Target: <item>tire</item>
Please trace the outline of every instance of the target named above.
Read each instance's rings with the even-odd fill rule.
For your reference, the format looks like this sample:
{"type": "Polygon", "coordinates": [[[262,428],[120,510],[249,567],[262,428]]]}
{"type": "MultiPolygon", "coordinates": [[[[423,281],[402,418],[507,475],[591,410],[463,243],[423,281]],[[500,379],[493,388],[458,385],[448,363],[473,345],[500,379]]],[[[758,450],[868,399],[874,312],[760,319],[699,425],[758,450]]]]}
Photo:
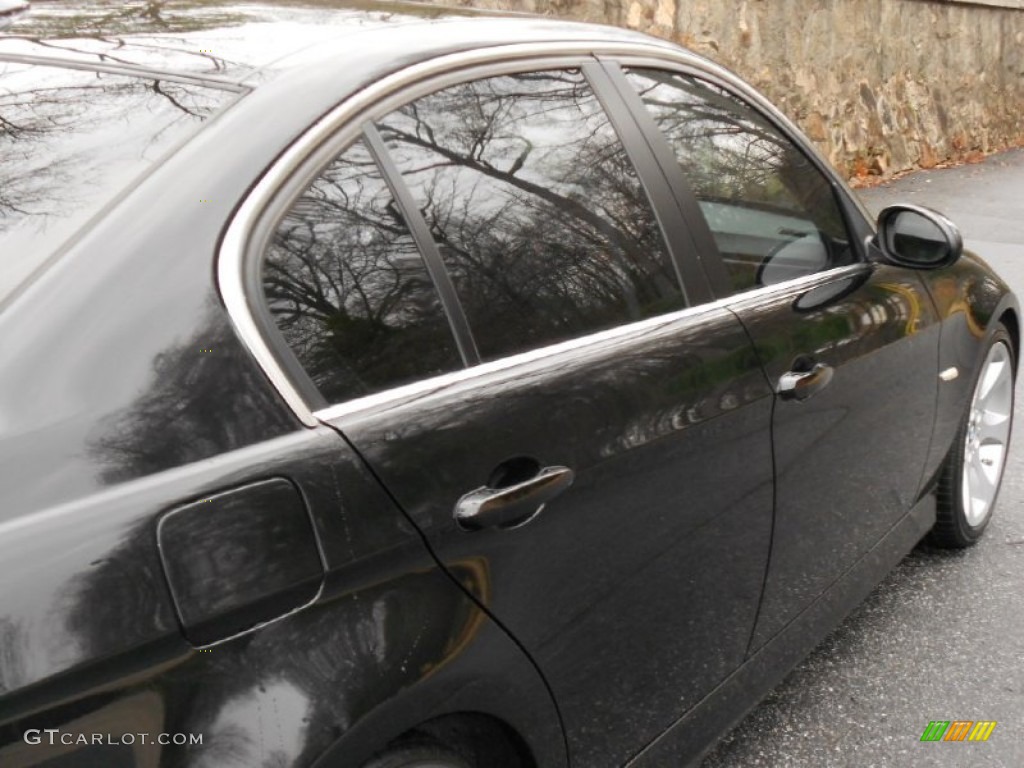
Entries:
{"type": "Polygon", "coordinates": [[[426,737],[422,737],[396,745],[377,755],[364,764],[363,768],[475,768],[466,759],[437,741],[426,737]]]}
{"type": "Polygon", "coordinates": [[[1014,404],[1015,364],[1012,341],[1004,326],[1000,323],[992,336],[977,375],[974,380],[967,408],[940,476],[937,491],[937,520],[928,538],[930,542],[943,548],[966,548],[980,539],[991,518],[1004,472],[1011,431],[1014,404]]]}

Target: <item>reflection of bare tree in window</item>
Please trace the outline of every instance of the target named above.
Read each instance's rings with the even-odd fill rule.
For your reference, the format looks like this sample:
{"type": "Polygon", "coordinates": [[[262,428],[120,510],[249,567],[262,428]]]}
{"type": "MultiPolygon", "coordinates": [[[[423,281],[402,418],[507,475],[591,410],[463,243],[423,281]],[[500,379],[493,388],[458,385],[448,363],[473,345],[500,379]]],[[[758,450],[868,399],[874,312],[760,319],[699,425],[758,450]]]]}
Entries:
{"type": "Polygon", "coordinates": [[[677,83],[671,74],[652,73],[641,80],[634,78],[641,97],[654,114],[658,125],[675,147],[686,147],[694,162],[687,165],[688,179],[703,199],[756,200],[787,206],[785,189],[779,187],[776,177],[779,169],[786,162],[785,151],[773,133],[761,130],[761,126],[736,114],[731,102],[708,89],[701,90],[700,96],[687,98],[689,91],[682,93],[683,81],[677,83]]]}
{"type": "Polygon", "coordinates": [[[426,375],[456,368],[461,364],[436,293],[414,243],[377,168],[362,145],[357,143],[332,163],[290,209],[276,231],[263,268],[263,286],[275,322],[327,399],[345,399],[426,375]]]}
{"type": "Polygon", "coordinates": [[[839,208],[828,180],[790,139],[758,112],[716,86],[674,73],[654,70],[628,71],[627,77],[673,149],[680,166],[701,207],[735,290],[746,290],[771,281],[800,276],[841,264],[849,257],[848,238],[839,208]],[[769,262],[773,265],[771,271],[761,271],[769,262]]]}
{"type": "MultiPolygon", "coordinates": [[[[680,307],[683,300],[651,212],[627,156],[579,72],[556,72],[489,79],[449,89],[411,104],[382,122],[381,129],[442,251],[477,338],[487,356],[556,340],[680,307]]],[[[334,161],[289,210],[276,231],[263,266],[263,285],[275,323],[327,399],[337,401],[458,367],[460,362],[430,277],[380,172],[360,142],[334,161]]]]}
{"type": "Polygon", "coordinates": [[[566,71],[495,77],[456,86],[421,99],[382,120],[379,127],[440,247],[485,358],[678,308],[683,300],[650,208],[624,150],[580,72],[566,71]]]}
{"type": "Polygon", "coordinates": [[[820,173],[791,141],[755,111],[714,86],[674,74],[652,70],[629,72],[628,77],[675,151],[691,185],[700,199],[768,208],[810,218],[820,230],[839,237],[843,231],[831,192],[820,173]]]}

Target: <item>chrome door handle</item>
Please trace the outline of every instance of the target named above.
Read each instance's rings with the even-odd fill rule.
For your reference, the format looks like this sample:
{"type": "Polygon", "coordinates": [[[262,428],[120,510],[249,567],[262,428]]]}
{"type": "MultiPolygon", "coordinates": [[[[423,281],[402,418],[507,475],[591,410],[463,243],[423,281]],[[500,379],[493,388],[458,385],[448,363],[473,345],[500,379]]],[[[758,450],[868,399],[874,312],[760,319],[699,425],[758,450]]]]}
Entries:
{"type": "Polygon", "coordinates": [[[824,363],[816,363],[810,371],[789,371],[780,377],[777,391],[781,398],[788,400],[806,400],[826,387],[832,379],[834,372],[832,367],[824,363]]]}
{"type": "Polygon", "coordinates": [[[454,516],[457,523],[466,530],[478,530],[489,527],[514,527],[532,520],[543,508],[545,504],[570,486],[574,479],[574,471],[564,466],[551,466],[543,469],[530,479],[504,488],[481,487],[464,495],[455,505],[454,516]]]}

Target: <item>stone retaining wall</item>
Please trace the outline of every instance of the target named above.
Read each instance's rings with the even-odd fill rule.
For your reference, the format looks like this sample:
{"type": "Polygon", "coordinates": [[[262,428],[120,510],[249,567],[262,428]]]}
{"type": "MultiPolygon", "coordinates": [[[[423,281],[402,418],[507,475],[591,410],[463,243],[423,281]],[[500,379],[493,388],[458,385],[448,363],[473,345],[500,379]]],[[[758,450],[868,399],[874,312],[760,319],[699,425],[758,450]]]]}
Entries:
{"type": "Polygon", "coordinates": [[[758,87],[813,138],[835,165],[857,179],[952,161],[972,160],[992,151],[1024,143],[1024,1],[1012,0],[672,0],[454,0],[458,4],[486,8],[526,11],[622,25],[674,40],[729,67],[758,87]]]}

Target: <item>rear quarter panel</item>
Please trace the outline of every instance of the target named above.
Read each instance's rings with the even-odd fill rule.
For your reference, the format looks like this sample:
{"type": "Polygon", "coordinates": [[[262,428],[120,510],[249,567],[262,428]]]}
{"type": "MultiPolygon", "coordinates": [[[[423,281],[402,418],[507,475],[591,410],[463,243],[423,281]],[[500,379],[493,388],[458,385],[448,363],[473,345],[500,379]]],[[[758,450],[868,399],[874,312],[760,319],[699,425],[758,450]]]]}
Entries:
{"type": "Polygon", "coordinates": [[[223,226],[269,161],[353,86],[352,78],[325,66],[300,89],[294,76],[243,97],[80,234],[61,259],[0,314],[4,353],[0,395],[0,766],[307,766],[329,751],[331,768],[357,765],[391,738],[434,714],[470,710],[491,714],[532,738],[531,746],[542,765],[564,766],[565,750],[557,712],[539,674],[513,642],[480,610],[474,596],[488,587],[472,563],[465,563],[462,588],[436,564],[418,535],[333,432],[302,430],[235,336],[215,284],[215,254],[223,226]],[[301,489],[315,519],[328,572],[318,601],[292,615],[204,650],[189,645],[181,632],[159,561],[155,527],[164,511],[224,487],[271,475],[290,477],[301,489]],[[78,732],[203,732],[204,745],[112,747],[93,757],[71,748],[46,749],[23,741],[28,728],[68,728],[78,732]]]}

